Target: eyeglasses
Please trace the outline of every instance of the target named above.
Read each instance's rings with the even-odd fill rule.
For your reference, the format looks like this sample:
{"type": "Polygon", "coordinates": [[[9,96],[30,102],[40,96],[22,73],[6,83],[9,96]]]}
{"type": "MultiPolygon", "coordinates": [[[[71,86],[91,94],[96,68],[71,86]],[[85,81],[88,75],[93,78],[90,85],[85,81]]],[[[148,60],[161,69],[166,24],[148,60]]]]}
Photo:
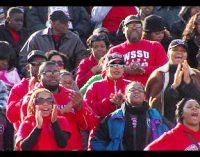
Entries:
{"type": "Polygon", "coordinates": [[[132,88],[127,91],[132,92],[133,92],[137,91],[141,93],[144,93],[144,89],[142,88],[132,88]]]}
{"type": "Polygon", "coordinates": [[[58,75],[59,77],[60,73],[59,71],[47,71],[42,73],[44,74],[48,77],[52,77],[53,75],[57,77],[58,75]]]}
{"type": "Polygon", "coordinates": [[[34,61],[29,63],[33,66],[39,66],[44,62],[38,62],[34,61]]]}
{"type": "Polygon", "coordinates": [[[35,104],[38,105],[43,105],[45,102],[51,105],[54,104],[54,99],[50,97],[45,99],[40,97],[38,97],[37,99],[36,97],[35,104]]]}
{"type": "Polygon", "coordinates": [[[52,62],[56,63],[59,67],[64,66],[64,65],[63,61],[53,61],[52,59],[52,62]]]}
{"type": "Polygon", "coordinates": [[[122,64],[110,64],[107,66],[112,67],[124,67],[124,65],[122,64]]]}
{"type": "Polygon", "coordinates": [[[141,28],[142,26],[142,24],[140,23],[129,23],[131,24],[127,24],[126,27],[129,28],[141,28]]]}

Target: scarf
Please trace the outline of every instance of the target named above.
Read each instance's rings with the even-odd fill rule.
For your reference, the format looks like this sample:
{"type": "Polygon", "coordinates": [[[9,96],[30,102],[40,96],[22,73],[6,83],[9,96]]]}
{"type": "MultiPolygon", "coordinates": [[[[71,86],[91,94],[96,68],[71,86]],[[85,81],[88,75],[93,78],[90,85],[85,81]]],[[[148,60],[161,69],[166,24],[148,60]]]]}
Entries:
{"type": "Polygon", "coordinates": [[[124,134],[123,143],[125,146],[126,150],[143,150],[145,146],[146,132],[147,127],[146,116],[146,112],[149,108],[149,105],[145,102],[138,106],[132,106],[127,102],[125,102],[125,127],[124,134]],[[137,120],[135,121],[132,119],[130,119],[134,117],[132,116],[136,117],[137,120]],[[136,126],[135,131],[134,130],[134,125],[136,126]]]}

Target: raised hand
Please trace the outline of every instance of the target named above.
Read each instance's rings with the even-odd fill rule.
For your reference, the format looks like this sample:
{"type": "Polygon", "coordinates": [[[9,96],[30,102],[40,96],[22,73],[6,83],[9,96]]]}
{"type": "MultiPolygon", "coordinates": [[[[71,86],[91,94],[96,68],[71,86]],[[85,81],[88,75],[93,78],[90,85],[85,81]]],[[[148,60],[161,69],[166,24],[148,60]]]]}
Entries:
{"type": "Polygon", "coordinates": [[[43,123],[43,119],[41,109],[40,111],[38,106],[36,106],[35,115],[36,123],[36,127],[40,129],[41,129],[43,123]]]}
{"type": "Polygon", "coordinates": [[[126,73],[131,75],[136,74],[143,74],[145,71],[143,67],[141,66],[139,62],[134,62],[130,64],[125,67],[125,71],[126,73]]]}
{"type": "Polygon", "coordinates": [[[91,70],[93,73],[94,74],[100,73],[102,69],[103,68],[99,65],[96,65],[92,67],[91,70]]]}
{"type": "Polygon", "coordinates": [[[191,80],[189,73],[189,66],[187,60],[183,60],[185,61],[182,63],[182,70],[184,74],[183,75],[183,79],[186,84],[188,84],[192,81],[191,80]]]}
{"type": "Polygon", "coordinates": [[[56,105],[53,105],[53,107],[51,115],[51,122],[54,123],[57,119],[57,109],[56,105]]]}
{"type": "Polygon", "coordinates": [[[172,88],[175,89],[179,86],[182,80],[182,77],[184,72],[182,70],[182,64],[179,64],[176,71],[173,84],[172,83],[172,88]]]}
{"type": "Polygon", "coordinates": [[[120,90],[115,94],[111,93],[110,96],[110,101],[119,107],[120,107],[123,102],[124,102],[124,96],[121,92],[121,90],[120,90]]]}
{"type": "Polygon", "coordinates": [[[83,100],[82,95],[79,90],[77,93],[77,91],[71,90],[70,89],[69,97],[71,100],[73,107],[76,109],[80,108],[83,100]]]}

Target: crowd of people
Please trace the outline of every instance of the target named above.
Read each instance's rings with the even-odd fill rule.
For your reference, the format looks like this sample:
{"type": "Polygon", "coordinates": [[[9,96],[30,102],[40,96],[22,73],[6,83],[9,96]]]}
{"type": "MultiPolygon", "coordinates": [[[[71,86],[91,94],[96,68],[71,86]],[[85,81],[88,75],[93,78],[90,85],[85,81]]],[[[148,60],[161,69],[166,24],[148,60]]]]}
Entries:
{"type": "Polygon", "coordinates": [[[50,150],[83,151],[124,151],[129,150],[138,151],[165,150],[200,151],[200,6],[92,6],[88,7],[80,6],[73,7],[69,6],[11,6],[7,7],[0,7],[0,151],[50,150]]]}

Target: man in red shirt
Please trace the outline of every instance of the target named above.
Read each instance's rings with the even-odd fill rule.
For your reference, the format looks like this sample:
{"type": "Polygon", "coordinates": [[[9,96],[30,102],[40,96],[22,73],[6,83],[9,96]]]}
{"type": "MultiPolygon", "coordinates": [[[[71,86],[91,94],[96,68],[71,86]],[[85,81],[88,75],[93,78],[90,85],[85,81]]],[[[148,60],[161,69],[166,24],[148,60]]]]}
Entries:
{"type": "Polygon", "coordinates": [[[165,64],[168,60],[165,50],[161,44],[159,42],[146,40],[141,39],[142,31],[142,25],[141,21],[138,16],[133,15],[129,15],[124,19],[123,26],[123,33],[125,34],[126,40],[124,43],[117,45],[113,47],[109,50],[108,54],[116,52],[118,52],[124,56],[124,60],[126,65],[125,72],[125,78],[130,80],[137,81],[141,82],[144,86],[145,85],[148,78],[153,71],[157,68],[165,64]]]}

